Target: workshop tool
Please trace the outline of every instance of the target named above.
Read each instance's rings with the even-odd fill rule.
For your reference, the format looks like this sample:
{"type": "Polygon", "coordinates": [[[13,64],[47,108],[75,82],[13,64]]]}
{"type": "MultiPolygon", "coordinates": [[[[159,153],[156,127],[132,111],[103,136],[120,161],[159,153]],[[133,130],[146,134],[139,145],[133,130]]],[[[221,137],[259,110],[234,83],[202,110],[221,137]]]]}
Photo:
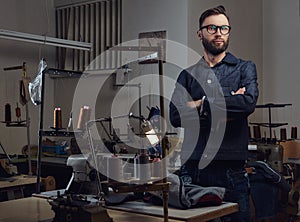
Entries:
{"type": "Polygon", "coordinates": [[[55,213],[55,217],[53,218],[52,222],[80,222],[84,221],[89,222],[111,222],[113,221],[108,214],[106,209],[101,206],[96,202],[87,199],[87,196],[74,194],[61,195],[59,191],[55,199],[49,199],[49,203],[52,207],[52,209],[55,213]]]}

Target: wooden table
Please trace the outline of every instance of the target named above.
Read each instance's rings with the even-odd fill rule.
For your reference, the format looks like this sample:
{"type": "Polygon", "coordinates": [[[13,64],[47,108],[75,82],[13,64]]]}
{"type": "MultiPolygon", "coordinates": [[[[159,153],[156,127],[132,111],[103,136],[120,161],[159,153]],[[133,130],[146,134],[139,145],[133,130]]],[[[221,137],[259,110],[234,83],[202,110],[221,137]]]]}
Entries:
{"type": "MultiPolygon", "coordinates": [[[[3,222],[51,222],[54,216],[54,212],[51,210],[51,206],[46,199],[42,198],[32,197],[27,198],[19,199],[8,201],[0,202],[0,221],[3,222]]],[[[110,216],[114,222],[128,222],[126,221],[135,222],[141,222],[139,221],[148,222],[162,222],[163,220],[162,218],[144,215],[113,210],[107,210],[110,216]]],[[[176,222],[176,220],[168,220],[171,222],[176,222]]]]}
{"type": "Polygon", "coordinates": [[[7,194],[8,200],[15,199],[15,191],[19,191],[21,194],[20,198],[21,197],[25,197],[24,196],[23,188],[27,186],[36,184],[37,180],[35,176],[21,175],[16,175],[18,176],[14,176],[6,178],[1,178],[0,181],[0,192],[6,192],[7,194]]]}
{"type": "MultiPolygon", "coordinates": [[[[238,211],[238,204],[234,203],[225,203],[218,206],[202,207],[194,208],[185,210],[177,209],[169,207],[168,211],[169,213],[169,219],[172,219],[176,221],[195,222],[203,222],[222,217],[238,211]]],[[[154,216],[163,217],[163,208],[160,206],[156,206],[148,203],[136,201],[129,201],[119,205],[113,206],[109,206],[108,209],[112,209],[127,212],[135,213],[135,214],[139,213],[140,214],[154,216]]]]}
{"type": "MultiPolygon", "coordinates": [[[[149,218],[153,219],[153,222],[158,221],[163,222],[163,207],[159,206],[152,205],[144,202],[136,201],[129,201],[122,204],[117,205],[113,206],[106,206],[109,213],[113,218],[114,222],[117,221],[123,222],[128,221],[132,222],[137,221],[141,221],[146,222],[149,218]]],[[[169,207],[168,214],[169,222],[175,221],[196,222],[202,222],[207,221],[221,217],[238,211],[238,204],[234,203],[224,203],[219,206],[205,207],[193,208],[195,209],[182,210],[176,209],[169,207]]],[[[43,192],[39,194],[33,194],[34,197],[43,199],[45,200],[56,195],[58,191],[49,191],[47,192],[43,192]]],[[[64,193],[64,190],[60,190],[61,193],[64,193]]]]}
{"type": "MultiPolygon", "coordinates": [[[[51,205],[43,198],[33,197],[24,198],[8,201],[0,202],[0,221],[3,222],[49,222],[54,218],[54,213],[51,209],[51,205]]],[[[187,219],[174,219],[170,218],[169,222],[189,221],[187,222],[196,221],[198,222],[210,220],[231,213],[236,212],[238,208],[236,204],[231,203],[227,203],[217,207],[210,207],[198,208],[191,210],[181,210],[181,212],[184,216],[190,214],[190,216],[186,216],[187,219]],[[196,218],[193,214],[198,211],[198,215],[196,218]]],[[[141,222],[139,221],[148,222],[162,222],[164,218],[145,214],[141,214],[134,212],[128,212],[110,209],[106,209],[108,213],[114,222],[141,222]]],[[[174,209],[170,209],[170,213],[171,215],[174,209]]],[[[161,211],[162,213],[162,209],[160,206],[161,211]]]]}
{"type": "MultiPolygon", "coordinates": [[[[8,201],[0,202],[0,222],[34,222],[51,221],[54,216],[54,212],[50,209],[52,208],[45,198],[29,197],[25,198],[8,201]]],[[[189,221],[187,222],[195,221],[200,222],[209,220],[237,211],[237,204],[228,203],[217,207],[207,207],[199,208],[192,210],[181,210],[181,213],[186,215],[191,214],[186,220],[182,219],[169,219],[169,222],[189,221]],[[194,218],[193,214],[198,210],[198,216],[194,218]]],[[[141,214],[132,212],[128,212],[110,209],[106,209],[108,213],[114,222],[128,222],[126,221],[135,222],[141,222],[139,221],[148,222],[162,222],[163,218],[161,217],[153,216],[145,214],[141,214]]],[[[170,208],[170,217],[173,210],[170,208]]]]}

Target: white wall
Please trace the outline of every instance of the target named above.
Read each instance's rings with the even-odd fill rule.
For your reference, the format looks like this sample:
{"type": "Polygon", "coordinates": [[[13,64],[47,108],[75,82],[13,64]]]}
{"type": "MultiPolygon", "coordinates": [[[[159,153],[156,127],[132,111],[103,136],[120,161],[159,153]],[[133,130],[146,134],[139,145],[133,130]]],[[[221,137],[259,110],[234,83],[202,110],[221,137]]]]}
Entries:
{"type": "MultiPolygon", "coordinates": [[[[10,103],[12,110],[12,120],[16,120],[15,112],[16,104],[19,100],[19,81],[22,77],[22,70],[7,71],[3,71],[4,67],[19,66],[26,62],[27,72],[27,76],[33,79],[37,73],[39,61],[43,56],[51,67],[54,65],[54,60],[55,52],[53,47],[46,46],[42,46],[35,44],[16,41],[12,40],[0,39],[0,120],[4,122],[4,107],[6,103],[10,103]]],[[[54,13],[52,0],[33,0],[29,1],[9,0],[2,0],[0,10],[0,28],[15,31],[41,35],[45,34],[54,37],[54,13]]],[[[27,144],[26,128],[16,128],[6,127],[4,123],[0,123],[0,140],[3,145],[9,154],[21,153],[21,148],[27,144]]],[[[31,134],[31,144],[38,144],[39,111],[39,107],[34,106],[30,101],[29,106],[29,111],[31,122],[30,126],[31,134]]],[[[53,95],[52,87],[48,84],[47,90],[51,91],[48,95],[50,102],[53,95]]],[[[25,106],[21,106],[19,102],[22,114],[22,119],[25,119],[25,106]]]]}
{"type": "Polygon", "coordinates": [[[122,40],[125,41],[133,40],[138,38],[138,33],[143,32],[156,31],[163,30],[167,30],[167,38],[171,40],[186,44],[187,40],[187,6],[186,1],[178,0],[154,0],[150,1],[146,0],[122,0],[122,28],[123,26],[122,40]]]}
{"type": "Polygon", "coordinates": [[[290,127],[295,126],[300,127],[300,112],[299,85],[300,81],[299,62],[300,56],[299,58],[300,46],[299,42],[300,30],[300,23],[299,0],[293,0],[285,1],[277,0],[265,0],[263,3],[263,57],[264,66],[263,73],[263,83],[264,103],[291,103],[292,107],[273,109],[272,114],[274,122],[288,122],[288,137],[290,137],[290,127]]]}

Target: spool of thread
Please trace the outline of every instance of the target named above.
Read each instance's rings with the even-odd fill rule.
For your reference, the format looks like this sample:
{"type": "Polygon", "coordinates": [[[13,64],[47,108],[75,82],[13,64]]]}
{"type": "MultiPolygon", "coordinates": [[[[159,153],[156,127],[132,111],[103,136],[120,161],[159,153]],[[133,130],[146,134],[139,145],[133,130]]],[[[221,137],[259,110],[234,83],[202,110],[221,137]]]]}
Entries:
{"type": "Polygon", "coordinates": [[[137,156],[135,156],[134,161],[134,169],[132,170],[134,170],[133,174],[134,178],[138,178],[138,171],[137,167],[138,163],[138,159],[137,156]]]}
{"type": "Polygon", "coordinates": [[[250,140],[252,137],[251,133],[251,129],[249,125],[248,128],[248,136],[250,140]]]}
{"type": "Polygon", "coordinates": [[[62,127],[62,113],[61,108],[58,107],[54,109],[54,119],[53,128],[57,129],[61,129],[62,127]]]}
{"type": "Polygon", "coordinates": [[[293,139],[297,139],[297,127],[292,127],[291,130],[291,138],[293,139]]]}
{"type": "Polygon", "coordinates": [[[21,121],[21,110],[18,105],[18,102],[16,105],[18,106],[15,108],[15,112],[17,119],[17,121],[21,121]]]}
{"type": "Polygon", "coordinates": [[[257,139],[261,139],[261,135],[260,126],[253,126],[254,138],[257,139]]]}
{"type": "Polygon", "coordinates": [[[45,178],[41,178],[41,182],[43,186],[44,184],[45,190],[46,191],[51,191],[56,189],[56,182],[54,177],[52,176],[48,176],[45,178]]]}
{"type": "Polygon", "coordinates": [[[130,142],[134,141],[134,136],[135,134],[134,133],[134,129],[129,123],[127,126],[127,137],[130,142]]]}
{"type": "Polygon", "coordinates": [[[114,181],[118,181],[118,182],[122,180],[123,176],[122,166],[121,159],[114,155],[111,157],[109,157],[107,163],[108,163],[107,170],[107,175],[109,179],[110,180],[114,181]]]}
{"type": "Polygon", "coordinates": [[[158,177],[162,178],[163,174],[162,176],[162,163],[160,158],[155,158],[153,159],[152,168],[152,176],[154,177],[158,177]]]}
{"type": "Polygon", "coordinates": [[[21,109],[17,106],[15,109],[16,117],[19,119],[21,116],[21,109]]]}
{"type": "Polygon", "coordinates": [[[146,154],[142,153],[139,157],[138,161],[139,173],[139,178],[141,182],[146,182],[150,179],[151,173],[150,165],[149,160],[149,156],[146,154]]]}
{"type": "Polygon", "coordinates": [[[5,108],[5,122],[7,123],[11,122],[11,107],[9,103],[6,103],[5,108]]]}
{"type": "Polygon", "coordinates": [[[282,141],[286,141],[287,139],[286,128],[281,128],[280,131],[280,140],[282,141]]]}
{"type": "Polygon", "coordinates": [[[86,125],[86,124],[90,119],[91,110],[89,106],[84,106],[80,108],[79,119],[78,118],[77,128],[80,129],[84,129],[86,125]]]}

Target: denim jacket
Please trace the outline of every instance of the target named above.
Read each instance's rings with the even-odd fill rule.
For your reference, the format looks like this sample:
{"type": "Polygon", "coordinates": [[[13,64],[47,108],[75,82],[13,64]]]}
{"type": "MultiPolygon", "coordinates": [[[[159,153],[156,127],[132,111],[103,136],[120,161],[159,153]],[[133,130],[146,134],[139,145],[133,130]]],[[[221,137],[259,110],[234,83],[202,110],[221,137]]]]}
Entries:
{"type": "Polygon", "coordinates": [[[258,90],[256,66],[253,62],[239,59],[227,52],[223,60],[211,68],[207,64],[203,58],[196,64],[182,71],[178,77],[169,107],[169,113],[171,124],[175,127],[180,127],[184,128],[184,140],[182,146],[181,157],[184,162],[186,159],[199,160],[202,158],[210,160],[216,159],[221,160],[243,160],[247,159],[248,137],[248,116],[254,111],[258,97],[258,90]],[[204,101],[201,108],[190,108],[185,105],[189,101],[194,101],[202,98],[204,101]],[[247,88],[244,94],[234,94],[238,89],[243,87],[247,88]]]}

